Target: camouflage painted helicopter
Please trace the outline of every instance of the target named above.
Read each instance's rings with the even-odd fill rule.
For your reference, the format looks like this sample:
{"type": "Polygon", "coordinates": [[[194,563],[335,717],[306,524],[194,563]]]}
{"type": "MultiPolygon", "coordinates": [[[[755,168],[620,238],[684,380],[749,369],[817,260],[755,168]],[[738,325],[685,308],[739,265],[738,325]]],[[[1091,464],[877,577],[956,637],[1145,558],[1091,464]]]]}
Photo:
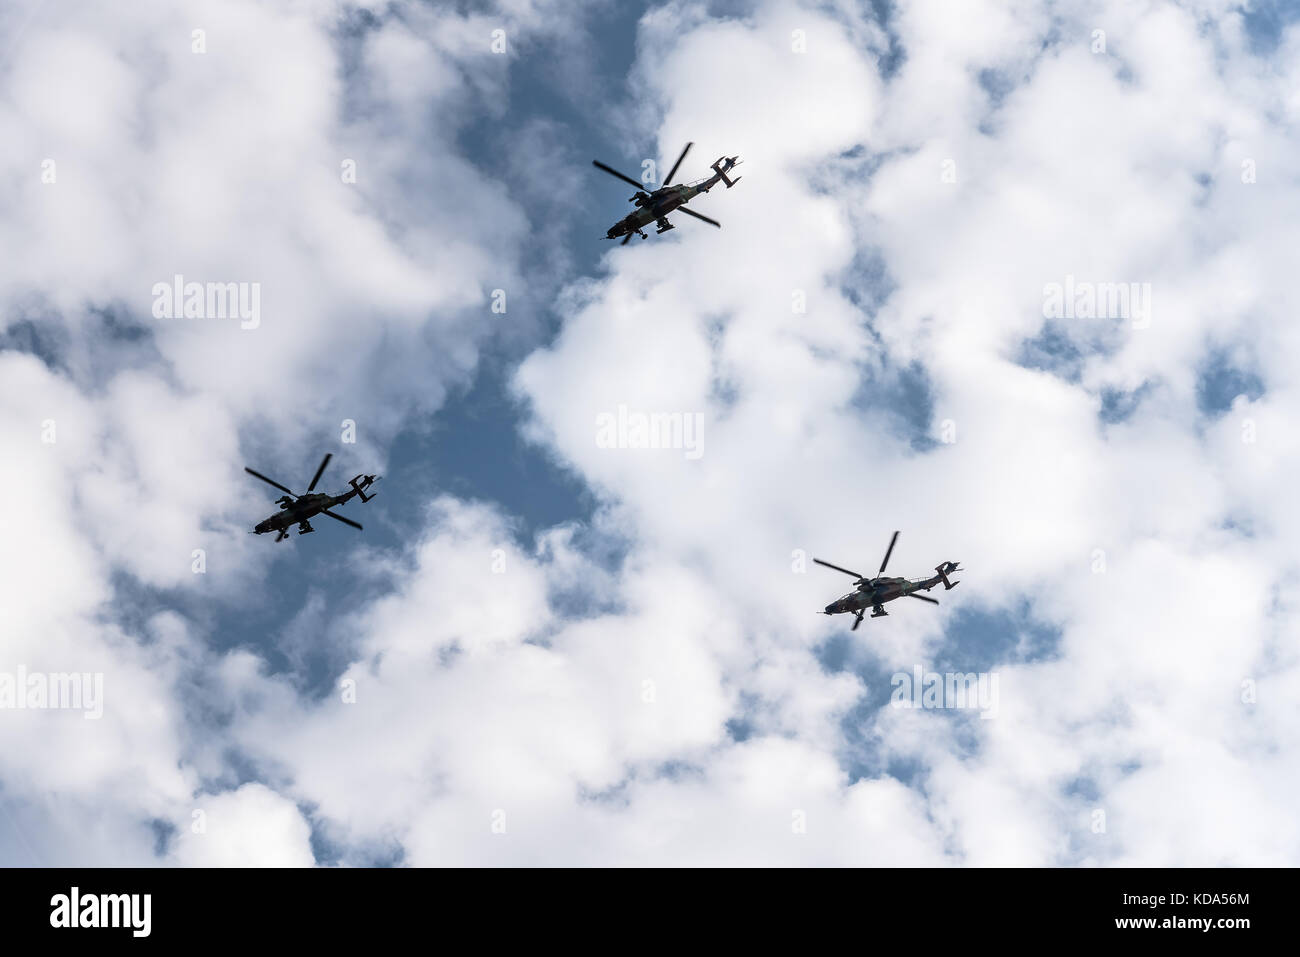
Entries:
{"type": "Polygon", "coordinates": [[[936,575],[927,579],[914,580],[882,577],[899,534],[895,531],[876,577],[868,579],[858,573],[816,558],[814,562],[855,577],[857,589],[845,595],[828,605],[822,613],[828,615],[843,613],[853,613],[856,617],[851,629],[855,631],[861,623],[866,609],[871,608],[873,618],[889,614],[882,608],[884,603],[906,596],[937,604],[938,600],[916,593],[922,590],[928,591],[942,581],[947,591],[960,583],[948,580],[948,574],[961,570],[957,562],[946,562],[935,567],[936,575]]]}
{"type": "Polygon", "coordinates": [[[308,520],[320,513],[361,530],[362,524],[329,511],[332,507],[343,504],[355,496],[359,496],[364,504],[373,498],[373,494],[369,496],[364,493],[378,478],[373,475],[356,475],[349,483],[351,490],[336,496],[313,492],[333,454],[326,454],[306,491],[303,495],[298,495],[288,488],[252,469],[245,467],[245,471],[257,478],[288,494],[277,500],[281,510],[256,525],[253,530],[256,535],[274,531],[279,532],[275,541],[279,542],[288,536],[290,527],[297,523],[300,536],[314,531],[308,520]]]}
{"type": "Polygon", "coordinates": [[[711,166],[715,175],[688,184],[671,186],[673,178],[692,145],[689,141],[661,186],[649,194],[644,191],[643,184],[598,161],[592,160],[596,167],[636,187],[637,191],[629,200],[637,208],[608,230],[606,238],[613,239],[623,236],[623,246],[635,235],[647,238],[644,228],[653,222],[658,225],[657,234],[676,228],[667,220],[669,212],[679,211],[720,228],[721,223],[686,208],[685,203],[701,193],[706,193],[721,180],[729,189],[742,178],[730,179],[726,174],[741,162],[737,156],[720,158],[711,166]]]}

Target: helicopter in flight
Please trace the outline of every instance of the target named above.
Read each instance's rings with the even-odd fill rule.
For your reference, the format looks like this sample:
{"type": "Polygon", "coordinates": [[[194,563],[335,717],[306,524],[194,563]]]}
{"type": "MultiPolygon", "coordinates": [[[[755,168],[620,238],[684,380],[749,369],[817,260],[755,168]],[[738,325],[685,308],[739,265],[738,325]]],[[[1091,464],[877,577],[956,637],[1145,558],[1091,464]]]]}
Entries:
{"type": "Polygon", "coordinates": [[[961,570],[958,563],[949,561],[935,567],[936,574],[929,579],[909,580],[904,578],[882,577],[899,534],[895,530],[876,577],[869,579],[858,573],[816,558],[814,562],[855,577],[857,589],[828,604],[822,614],[854,613],[855,617],[851,630],[855,631],[861,623],[866,609],[871,608],[873,618],[887,615],[883,603],[906,596],[936,604],[938,600],[916,593],[923,590],[928,591],[941,582],[947,591],[960,583],[947,578],[950,573],[961,570]]]}
{"type": "Polygon", "coordinates": [[[375,496],[364,493],[379,478],[373,475],[356,475],[349,483],[352,489],[336,496],[313,492],[316,486],[333,455],[327,453],[304,494],[299,495],[283,485],[246,466],[244,471],[288,494],[277,500],[281,510],[256,525],[252,531],[258,535],[273,531],[278,532],[276,543],[288,537],[290,527],[297,523],[300,536],[314,531],[308,520],[321,513],[360,530],[364,527],[359,523],[330,511],[332,507],[342,505],[355,496],[359,496],[364,504],[375,496]]]}
{"type": "Polygon", "coordinates": [[[657,235],[675,228],[666,218],[670,212],[679,211],[720,228],[719,222],[687,208],[684,204],[701,193],[706,193],[721,180],[729,190],[741,177],[731,179],[726,174],[742,162],[738,156],[721,157],[711,165],[715,174],[688,184],[670,186],[677,171],[693,144],[688,142],[661,186],[649,193],[645,192],[643,184],[597,160],[593,160],[594,166],[636,187],[637,191],[629,200],[636,208],[608,230],[606,239],[624,238],[621,245],[625,245],[634,234],[647,238],[644,228],[653,222],[657,225],[657,235]]]}

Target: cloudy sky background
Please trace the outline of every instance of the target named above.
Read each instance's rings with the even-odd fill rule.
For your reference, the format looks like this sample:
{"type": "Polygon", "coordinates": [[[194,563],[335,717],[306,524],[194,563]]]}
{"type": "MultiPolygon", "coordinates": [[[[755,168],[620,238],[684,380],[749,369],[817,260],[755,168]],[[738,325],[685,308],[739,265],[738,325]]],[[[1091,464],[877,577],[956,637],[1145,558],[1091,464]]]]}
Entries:
{"type": "Polygon", "coordinates": [[[1294,235],[1300,216],[1300,9],[1276,2],[966,2],[721,3],[503,2],[466,5],[408,2],[4,0],[0,14],[0,464],[8,491],[0,508],[0,671],[103,672],[105,713],[0,710],[0,864],[406,864],[1294,865],[1300,862],[1300,671],[1296,650],[1300,363],[1294,235]],[[599,240],[631,190],[590,167],[594,156],[636,175],[645,159],[670,164],[688,139],[687,181],[720,155],[742,155],[744,182],[695,202],[722,230],[679,216],[677,231],[623,248],[599,240]],[[963,562],[962,586],[848,633],[849,618],[813,615],[850,582],[807,561],[812,554],[871,572],[894,529],[903,530],[889,570],[918,578],[943,559],[963,562]],[[242,473],[246,463],[300,489],[329,450],[328,491],[359,471],[383,473],[376,501],[346,506],[364,534],[331,522],[280,544],[247,534],[278,494],[242,473]],[[152,318],[152,286],[175,276],[262,284],[261,325],[152,318]],[[997,674],[998,713],[892,708],[890,676],[914,669],[997,674]],[[702,414],[704,454],[599,447],[596,418],[619,409],[702,414]],[[1045,319],[1044,288],[1067,281],[1151,284],[1150,318],[1045,319]]]}

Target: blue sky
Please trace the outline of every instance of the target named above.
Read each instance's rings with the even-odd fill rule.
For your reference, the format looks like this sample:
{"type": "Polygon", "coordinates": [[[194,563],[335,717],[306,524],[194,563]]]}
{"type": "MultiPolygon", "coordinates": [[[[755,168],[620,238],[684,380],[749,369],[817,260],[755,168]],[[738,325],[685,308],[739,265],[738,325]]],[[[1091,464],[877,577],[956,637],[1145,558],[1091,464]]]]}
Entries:
{"type": "Polygon", "coordinates": [[[0,168],[17,226],[0,236],[14,276],[1,285],[4,445],[14,484],[41,489],[38,501],[10,500],[6,523],[31,550],[0,567],[14,621],[0,669],[105,672],[107,713],[99,724],[60,712],[0,712],[0,861],[79,864],[1097,864],[1294,863],[1300,836],[1280,828],[1300,729],[1282,705],[1298,674],[1283,637],[1298,578],[1286,542],[1299,517],[1276,500],[1297,450],[1284,438],[1300,360],[1284,320],[1294,300],[1282,263],[1300,193],[1284,169],[1294,141],[1295,4],[1031,4],[975,10],[958,31],[936,4],[530,4],[345,3],[339,17],[282,4],[5,11],[23,32],[0,60],[0,135],[28,145],[0,168]],[[680,218],[676,232],[620,247],[601,239],[631,190],[590,166],[594,157],[636,176],[644,158],[671,163],[689,138],[686,182],[722,153],[743,155],[745,182],[695,201],[723,230],[680,218]],[[806,559],[872,566],[894,528],[903,531],[889,571],[920,578],[942,559],[963,561],[962,587],[849,632],[849,619],[813,615],[846,585],[806,559]],[[246,464],[300,490],[325,452],[335,455],[320,487],[337,493],[356,472],[382,472],[376,500],[343,509],[365,532],[328,522],[283,544],[247,534],[279,494],[242,473],[246,464]],[[153,319],[144,290],[176,273],[263,284],[265,312],[258,330],[153,319]],[[599,446],[591,424],[617,408],[701,417],[704,455],[599,446]],[[998,675],[997,714],[892,707],[891,678],[914,670],[998,675]],[[1065,280],[1151,285],[1153,316],[1048,317],[1045,290],[1065,280]],[[1225,581],[1234,602],[1191,602],[1203,580],[1225,581]],[[356,185],[338,182],[344,159],[357,161],[356,185]],[[57,443],[35,442],[46,420],[58,423],[57,443]],[[357,444],[339,442],[342,420],[357,422],[357,444]],[[207,49],[180,42],[200,23],[207,49]]]}

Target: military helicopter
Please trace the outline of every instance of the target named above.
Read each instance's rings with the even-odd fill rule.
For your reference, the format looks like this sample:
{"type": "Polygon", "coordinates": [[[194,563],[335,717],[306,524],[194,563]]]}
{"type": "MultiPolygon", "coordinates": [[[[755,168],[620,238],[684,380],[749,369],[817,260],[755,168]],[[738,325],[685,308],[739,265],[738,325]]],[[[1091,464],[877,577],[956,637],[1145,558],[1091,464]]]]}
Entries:
{"type": "Polygon", "coordinates": [[[667,219],[667,214],[676,210],[720,228],[721,223],[686,208],[685,204],[700,193],[706,193],[721,180],[729,189],[742,178],[729,179],[726,174],[741,162],[737,156],[719,158],[711,167],[715,174],[689,184],[670,186],[674,176],[693,144],[689,141],[661,186],[650,193],[643,191],[643,184],[596,160],[592,163],[598,168],[636,187],[637,191],[629,200],[637,208],[609,229],[605,238],[612,239],[624,236],[622,245],[626,245],[634,234],[647,238],[643,228],[654,222],[658,225],[657,235],[675,228],[667,219]]]}
{"type": "Polygon", "coordinates": [[[942,581],[947,591],[960,583],[948,580],[948,574],[961,570],[958,563],[948,561],[935,567],[936,575],[927,579],[914,580],[882,577],[900,532],[895,530],[876,577],[868,579],[858,573],[816,558],[814,562],[855,577],[858,590],[848,593],[827,606],[821,614],[832,615],[842,613],[854,613],[856,618],[850,630],[856,630],[861,623],[866,608],[872,608],[871,618],[880,617],[888,614],[882,607],[884,603],[906,596],[936,604],[938,600],[916,593],[922,590],[928,591],[942,581]]]}
{"type": "Polygon", "coordinates": [[[298,495],[285,486],[246,466],[244,471],[288,494],[276,500],[282,510],[256,525],[253,530],[256,535],[272,531],[278,532],[276,543],[287,537],[291,526],[297,523],[300,536],[314,531],[308,520],[320,513],[361,530],[363,526],[359,523],[329,511],[331,507],[344,504],[354,496],[359,496],[364,504],[375,496],[364,493],[379,477],[372,475],[356,475],[349,483],[351,490],[335,496],[313,491],[330,461],[333,454],[326,454],[306,491],[303,495],[298,495]]]}

